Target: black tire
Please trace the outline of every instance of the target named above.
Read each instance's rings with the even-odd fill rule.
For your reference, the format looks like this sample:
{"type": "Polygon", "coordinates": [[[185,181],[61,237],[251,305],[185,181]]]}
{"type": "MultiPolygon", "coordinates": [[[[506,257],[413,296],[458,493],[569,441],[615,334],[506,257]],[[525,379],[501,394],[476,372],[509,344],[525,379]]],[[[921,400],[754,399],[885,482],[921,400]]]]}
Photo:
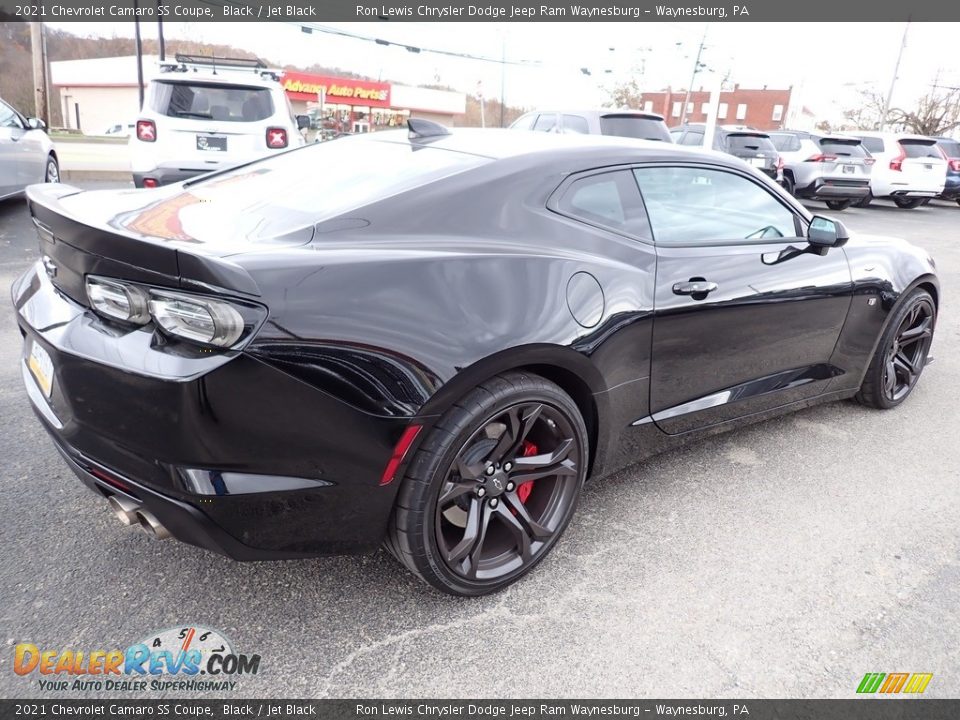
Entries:
{"type": "Polygon", "coordinates": [[[923,198],[906,198],[894,197],[893,200],[898,207],[904,209],[914,209],[923,204],[923,198]]]}
{"type": "Polygon", "coordinates": [[[790,175],[785,173],[783,177],[782,185],[788,194],[795,197],[795,183],[793,177],[790,175]]]}
{"type": "Polygon", "coordinates": [[[957,204],[960,205],[960,198],[959,198],[957,199],[956,200],[957,204]]]}
{"type": "Polygon", "coordinates": [[[896,308],[883,334],[868,368],[856,399],[862,405],[880,409],[888,409],[898,406],[909,396],[918,381],[926,363],[936,324],[936,306],[930,294],[919,288],[912,291],[896,308]]]}
{"type": "Polygon", "coordinates": [[[477,596],[498,591],[525,575],[548,554],[572,518],[585,477],[589,451],[586,427],[576,404],[561,388],[536,374],[512,372],[493,377],[469,392],[439,419],[410,461],[401,485],[385,542],[387,549],[408,569],[435,588],[452,595],[477,596]],[[533,476],[528,482],[510,480],[533,476]]]}
{"type": "Polygon", "coordinates": [[[828,208],[835,211],[842,211],[847,209],[852,204],[853,200],[828,200],[825,201],[828,208]]]}
{"type": "Polygon", "coordinates": [[[871,191],[854,205],[859,208],[867,208],[871,203],[874,198],[871,191]]]}
{"type": "Polygon", "coordinates": [[[51,183],[60,183],[60,178],[59,165],[55,156],[51,154],[48,157],[45,169],[45,175],[44,182],[51,183]]]}

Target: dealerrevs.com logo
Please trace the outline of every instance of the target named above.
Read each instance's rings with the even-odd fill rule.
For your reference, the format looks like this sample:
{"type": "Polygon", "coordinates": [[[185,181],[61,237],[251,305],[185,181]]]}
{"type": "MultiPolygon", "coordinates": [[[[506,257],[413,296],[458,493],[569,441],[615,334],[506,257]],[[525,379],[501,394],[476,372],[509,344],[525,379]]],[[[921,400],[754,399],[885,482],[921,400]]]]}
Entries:
{"type": "Polygon", "coordinates": [[[17,644],[14,649],[14,672],[20,676],[36,678],[41,690],[58,691],[100,691],[119,692],[164,691],[232,691],[237,685],[236,677],[257,674],[260,668],[260,655],[235,653],[232,643],[219,631],[194,625],[167,629],[149,634],[143,639],[122,650],[48,649],[29,642],[17,644]]]}

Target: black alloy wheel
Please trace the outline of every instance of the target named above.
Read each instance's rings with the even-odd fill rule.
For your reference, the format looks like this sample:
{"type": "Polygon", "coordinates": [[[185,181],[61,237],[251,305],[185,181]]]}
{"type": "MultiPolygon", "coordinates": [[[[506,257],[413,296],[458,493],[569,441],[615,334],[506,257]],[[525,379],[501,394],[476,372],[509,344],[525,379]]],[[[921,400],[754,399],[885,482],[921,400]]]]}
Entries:
{"type": "Polygon", "coordinates": [[[896,311],[876,351],[857,398],[862,404],[883,409],[895,407],[905,400],[915,387],[926,364],[934,333],[936,318],[936,306],[930,294],[924,290],[916,289],[910,294],[896,311]]]}
{"type": "Polygon", "coordinates": [[[441,590],[455,595],[482,595],[505,587],[533,568],[545,556],[563,532],[573,514],[585,476],[588,448],[585,426],[575,403],[558,386],[536,375],[511,373],[493,378],[475,389],[444,415],[417,452],[404,479],[387,542],[388,549],[420,577],[441,590]]]}
{"type": "Polygon", "coordinates": [[[828,200],[825,201],[828,208],[835,211],[842,211],[847,209],[852,204],[852,200],[828,200]]]}

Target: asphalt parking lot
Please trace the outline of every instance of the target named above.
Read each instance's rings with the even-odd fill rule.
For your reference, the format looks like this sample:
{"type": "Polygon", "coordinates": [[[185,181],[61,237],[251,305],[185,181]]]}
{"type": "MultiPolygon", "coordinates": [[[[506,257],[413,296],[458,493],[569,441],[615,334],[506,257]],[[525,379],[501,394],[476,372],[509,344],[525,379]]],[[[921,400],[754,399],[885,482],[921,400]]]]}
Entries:
{"type": "Polygon", "coordinates": [[[913,396],[895,412],[877,412],[847,402],[825,405],[701,442],[588,485],[572,525],[552,555],[527,579],[490,599],[446,598],[413,579],[386,554],[243,565],[177,542],[159,542],[118,523],[103,501],[83,487],[66,467],[34,417],[19,377],[20,340],[6,288],[37,256],[35,236],[21,200],[0,204],[0,513],[0,697],[55,697],[12,671],[13,645],[28,641],[47,648],[123,649],[153,630],[191,623],[221,629],[241,652],[261,654],[261,673],[241,680],[237,697],[852,697],[865,672],[932,672],[926,697],[960,696],[960,317],[952,293],[960,283],[960,206],[940,202],[908,212],[885,202],[839,214],[852,230],[903,236],[928,249],[937,260],[945,293],[930,365],[913,396]]]}

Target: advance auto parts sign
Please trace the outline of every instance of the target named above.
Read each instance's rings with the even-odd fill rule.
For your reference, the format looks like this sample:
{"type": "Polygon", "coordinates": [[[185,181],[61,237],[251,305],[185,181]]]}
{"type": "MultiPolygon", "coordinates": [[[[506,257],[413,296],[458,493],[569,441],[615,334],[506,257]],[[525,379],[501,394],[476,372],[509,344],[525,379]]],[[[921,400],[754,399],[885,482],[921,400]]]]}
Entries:
{"type": "Polygon", "coordinates": [[[312,101],[316,102],[320,93],[325,91],[326,103],[379,107],[390,107],[390,85],[385,83],[317,75],[295,72],[285,72],[281,78],[281,83],[291,99],[312,101]]]}

